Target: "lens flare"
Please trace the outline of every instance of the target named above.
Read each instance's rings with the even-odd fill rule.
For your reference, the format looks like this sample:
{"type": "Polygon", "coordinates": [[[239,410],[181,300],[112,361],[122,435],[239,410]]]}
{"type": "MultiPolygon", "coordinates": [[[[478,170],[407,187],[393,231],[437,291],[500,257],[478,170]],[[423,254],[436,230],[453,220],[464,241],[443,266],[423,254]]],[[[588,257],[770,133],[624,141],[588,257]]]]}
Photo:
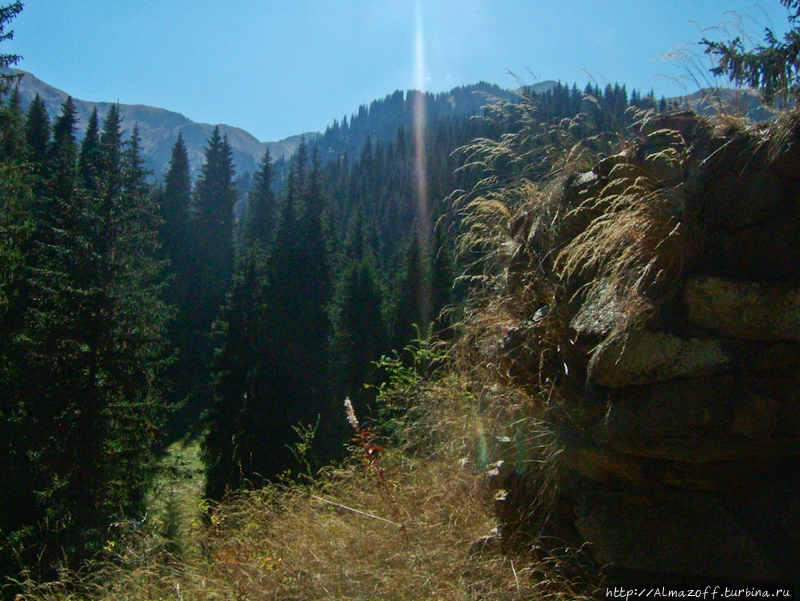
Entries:
{"type": "Polygon", "coordinates": [[[427,119],[425,101],[425,88],[426,78],[424,44],[424,28],[422,6],[422,0],[416,0],[415,37],[415,75],[416,91],[413,102],[413,115],[414,155],[415,178],[417,201],[417,217],[419,230],[424,246],[427,247],[430,223],[429,210],[426,161],[426,141],[427,119]]]}
{"type": "MultiPolygon", "coordinates": [[[[426,77],[424,43],[424,27],[422,7],[422,0],[416,0],[414,57],[415,61],[415,77],[416,89],[413,100],[414,175],[416,198],[416,212],[417,230],[421,246],[424,251],[429,250],[430,224],[427,172],[427,158],[426,145],[427,123],[425,89],[426,77]]],[[[424,279],[416,283],[419,288],[418,295],[422,302],[423,323],[419,325],[423,337],[427,331],[432,310],[431,304],[430,291],[424,279]]]]}

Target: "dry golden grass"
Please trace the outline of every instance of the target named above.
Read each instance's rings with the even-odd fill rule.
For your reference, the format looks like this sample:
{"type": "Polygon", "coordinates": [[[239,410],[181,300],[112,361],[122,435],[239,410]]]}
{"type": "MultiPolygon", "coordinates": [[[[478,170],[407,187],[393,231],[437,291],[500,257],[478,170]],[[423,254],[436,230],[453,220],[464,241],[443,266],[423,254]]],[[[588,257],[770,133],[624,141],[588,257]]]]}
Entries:
{"type": "MultiPolygon", "coordinates": [[[[152,529],[129,535],[108,556],[80,574],[65,574],[57,584],[28,583],[20,600],[68,600],[88,598],[102,600],[176,599],[186,600],[271,599],[404,600],[437,599],[577,599],[582,589],[529,555],[505,554],[490,544],[480,553],[471,546],[497,526],[482,471],[483,464],[491,457],[493,434],[506,434],[501,422],[509,423],[508,411],[519,413],[521,406],[487,398],[461,378],[451,375],[430,381],[411,378],[397,394],[413,395],[414,420],[394,422],[392,438],[379,439],[381,445],[392,439],[397,444],[366,460],[356,448],[351,459],[341,466],[324,470],[312,483],[280,485],[238,494],[204,514],[198,506],[193,519],[182,524],[184,553],[180,559],[166,554],[164,542],[152,529]]],[[[197,496],[192,492],[182,498],[183,503],[197,496]]]]}

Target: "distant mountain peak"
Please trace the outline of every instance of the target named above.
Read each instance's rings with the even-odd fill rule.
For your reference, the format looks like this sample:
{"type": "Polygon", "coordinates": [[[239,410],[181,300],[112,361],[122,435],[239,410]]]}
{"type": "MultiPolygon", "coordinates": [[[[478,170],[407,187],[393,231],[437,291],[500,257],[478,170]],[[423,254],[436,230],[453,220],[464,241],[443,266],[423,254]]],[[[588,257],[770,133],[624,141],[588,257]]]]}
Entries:
{"type": "MultiPolygon", "coordinates": [[[[261,142],[243,129],[223,124],[214,125],[194,122],[180,113],[152,106],[119,104],[124,130],[130,130],[137,123],[141,137],[141,145],[147,168],[153,171],[157,178],[166,172],[174,143],[181,133],[186,145],[192,172],[198,174],[204,158],[204,149],[214,127],[219,126],[221,134],[227,135],[233,151],[234,162],[239,173],[255,171],[265,149],[269,148],[273,160],[291,156],[299,142],[299,136],[276,142],[261,142]]],[[[31,73],[14,69],[8,71],[22,74],[19,86],[20,97],[24,110],[37,93],[43,99],[51,120],[58,115],[69,94],[44,82],[31,73]]],[[[81,100],[73,97],[78,115],[78,138],[82,137],[91,112],[96,108],[101,119],[105,116],[113,103],[81,100]]]]}

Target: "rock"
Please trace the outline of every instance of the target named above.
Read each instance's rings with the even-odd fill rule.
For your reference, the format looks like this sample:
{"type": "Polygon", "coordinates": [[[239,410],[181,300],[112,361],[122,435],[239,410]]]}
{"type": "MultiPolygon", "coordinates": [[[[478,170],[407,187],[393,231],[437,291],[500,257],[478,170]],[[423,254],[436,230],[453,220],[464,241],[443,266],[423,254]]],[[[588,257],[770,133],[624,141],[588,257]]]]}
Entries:
{"type": "Polygon", "coordinates": [[[731,420],[731,433],[740,434],[753,441],[767,440],[776,429],[778,421],[778,417],[781,406],[779,402],[753,393],[747,396],[745,400],[735,411],[731,420]]]}
{"type": "Polygon", "coordinates": [[[598,482],[607,483],[617,480],[631,481],[641,484],[643,480],[640,463],[634,458],[616,453],[600,447],[577,446],[565,448],[557,457],[559,468],[573,471],[585,478],[598,482]]]}
{"type": "Polygon", "coordinates": [[[748,379],[747,385],[758,393],[781,402],[781,407],[777,416],[776,435],[800,436],[800,370],[795,369],[781,370],[767,374],[755,374],[748,379]]]}
{"type": "Polygon", "coordinates": [[[744,171],[723,172],[715,180],[706,200],[706,212],[704,220],[706,227],[713,229],[725,228],[734,229],[750,227],[773,219],[785,211],[792,198],[791,187],[786,180],[768,172],[760,171],[751,166],[744,171]]]}
{"type": "Polygon", "coordinates": [[[681,379],[650,386],[616,390],[609,395],[605,420],[594,428],[593,438],[596,443],[624,454],[692,463],[764,457],[782,457],[800,454],[800,437],[777,434],[783,403],[748,388],[736,374],[722,374],[703,378],[681,379]]]}
{"type": "MultiPolygon", "coordinates": [[[[767,345],[759,349],[753,356],[749,364],[750,369],[757,371],[769,371],[783,369],[791,367],[800,364],[800,345],[789,342],[780,342],[767,345]]],[[[766,373],[763,377],[769,377],[766,373]]]]}
{"type": "Polygon", "coordinates": [[[696,377],[733,370],[742,366],[742,359],[737,355],[735,347],[718,339],[707,337],[682,338],[665,332],[631,332],[627,339],[600,347],[591,360],[589,366],[589,378],[596,384],[613,388],[640,385],[664,381],[680,377],[696,377]]]}
{"type": "Polygon", "coordinates": [[[721,335],[750,340],[783,341],[787,340],[800,341],[800,289],[785,284],[744,282],[712,277],[694,277],[687,280],[684,291],[684,301],[688,322],[721,335]]]}
{"type": "Polygon", "coordinates": [[[781,517],[781,525],[794,542],[800,543],[800,495],[796,495],[787,506],[781,517]]]}
{"type": "Polygon", "coordinates": [[[794,201],[788,210],[766,224],[762,224],[743,229],[709,231],[704,238],[701,250],[693,266],[694,271],[725,278],[769,282],[777,282],[797,279],[800,266],[800,203],[794,201]]]}
{"type": "Polygon", "coordinates": [[[624,316],[624,308],[619,305],[617,292],[610,286],[600,286],[589,294],[572,320],[570,326],[577,334],[592,336],[606,336],[613,330],[618,320],[624,316]]]}
{"type": "Polygon", "coordinates": [[[735,519],[722,508],[712,494],[693,492],[670,493],[656,502],[646,497],[616,492],[600,491],[583,493],[580,498],[576,523],[580,532],[592,546],[597,559],[601,564],[651,572],[737,580],[779,580],[782,574],[759,546],[750,539],[735,519]]]}
{"type": "Polygon", "coordinates": [[[703,118],[691,111],[683,111],[678,113],[657,116],[646,120],[634,126],[634,131],[644,150],[651,152],[657,151],[674,144],[679,143],[689,146],[699,137],[709,135],[709,125],[703,118]]]}
{"type": "Polygon", "coordinates": [[[763,486],[763,482],[782,477],[779,469],[775,469],[775,462],[770,458],[759,458],[755,459],[742,459],[734,461],[724,461],[697,463],[674,461],[666,462],[664,469],[657,472],[653,478],[661,478],[665,484],[688,490],[713,491],[723,491],[728,494],[742,491],[746,492],[758,486],[763,486]]]}

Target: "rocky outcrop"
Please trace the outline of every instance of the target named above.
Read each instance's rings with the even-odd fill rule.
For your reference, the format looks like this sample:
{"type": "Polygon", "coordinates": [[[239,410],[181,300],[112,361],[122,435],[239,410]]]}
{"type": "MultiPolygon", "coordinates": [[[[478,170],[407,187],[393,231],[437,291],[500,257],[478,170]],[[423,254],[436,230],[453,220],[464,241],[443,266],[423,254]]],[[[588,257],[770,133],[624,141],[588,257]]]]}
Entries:
{"type": "MultiPolygon", "coordinates": [[[[588,549],[597,563],[605,568],[675,576],[800,582],[800,308],[800,128],[796,114],[781,126],[725,129],[691,113],[658,117],[640,126],[636,145],[599,163],[592,172],[567,179],[560,197],[566,217],[543,248],[524,219],[515,234],[521,245],[551,259],[551,267],[528,255],[528,268],[543,271],[564,290],[549,303],[543,323],[521,318],[513,333],[514,345],[499,344],[503,376],[545,398],[537,412],[560,451],[551,462],[557,493],[550,510],[556,518],[537,521],[540,536],[555,535],[588,549]]],[[[495,478],[507,517],[525,513],[507,509],[525,477],[540,484],[529,459],[499,465],[495,478]]],[[[526,275],[519,260],[509,272],[509,291],[526,275]]],[[[529,490],[516,496],[519,504],[535,495],[529,490]]]]}

